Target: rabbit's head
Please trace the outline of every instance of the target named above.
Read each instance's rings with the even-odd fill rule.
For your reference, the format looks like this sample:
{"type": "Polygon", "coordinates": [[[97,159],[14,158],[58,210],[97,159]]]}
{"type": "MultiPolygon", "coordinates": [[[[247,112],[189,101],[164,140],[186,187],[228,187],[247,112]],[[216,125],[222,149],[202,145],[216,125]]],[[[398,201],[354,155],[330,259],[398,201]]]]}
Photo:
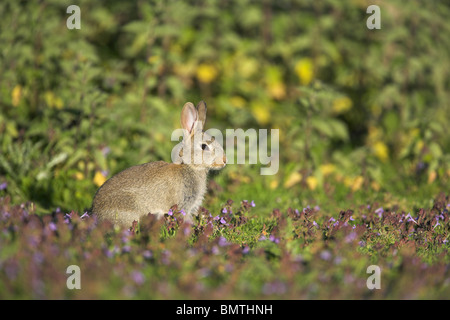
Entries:
{"type": "Polygon", "coordinates": [[[191,102],[187,102],[183,107],[181,114],[181,123],[183,130],[183,139],[174,149],[172,156],[174,164],[187,164],[197,169],[216,170],[222,169],[226,164],[227,160],[223,149],[220,143],[212,136],[202,131],[206,120],[206,103],[202,101],[195,107],[191,102]]]}

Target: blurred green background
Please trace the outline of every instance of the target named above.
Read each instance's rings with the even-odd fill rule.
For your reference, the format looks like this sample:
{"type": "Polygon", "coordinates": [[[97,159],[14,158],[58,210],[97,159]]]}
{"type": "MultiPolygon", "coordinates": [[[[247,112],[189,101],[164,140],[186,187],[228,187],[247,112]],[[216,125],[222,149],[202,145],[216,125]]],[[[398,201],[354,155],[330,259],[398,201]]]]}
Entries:
{"type": "Polygon", "coordinates": [[[450,99],[450,4],[445,1],[370,1],[358,0],[286,1],[215,0],[193,1],[6,1],[0,3],[0,196],[9,195],[14,203],[32,201],[43,214],[57,209],[82,211],[90,207],[95,191],[110,176],[132,165],[159,160],[169,161],[174,142],[170,141],[171,132],[179,126],[180,109],[185,102],[205,100],[208,105],[207,128],[280,129],[280,170],[274,176],[260,176],[259,165],[229,165],[210,181],[210,193],[203,205],[217,207],[227,199],[254,200],[261,209],[316,204],[322,206],[358,204],[394,197],[426,202],[435,191],[449,191],[450,165],[449,103],[450,99]],[[370,30],[366,28],[367,8],[371,3],[381,7],[381,30],[370,30]],[[74,4],[81,8],[81,30],[66,28],[68,6],[74,4]]]}

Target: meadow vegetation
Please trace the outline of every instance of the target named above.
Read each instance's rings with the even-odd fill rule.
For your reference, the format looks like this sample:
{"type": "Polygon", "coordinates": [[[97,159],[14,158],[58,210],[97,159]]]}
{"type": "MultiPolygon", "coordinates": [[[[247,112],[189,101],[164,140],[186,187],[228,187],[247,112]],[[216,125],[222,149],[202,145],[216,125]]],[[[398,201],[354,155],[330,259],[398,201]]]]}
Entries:
{"type": "Polygon", "coordinates": [[[381,10],[381,29],[368,30],[366,26],[368,1],[233,0],[185,1],[76,1],[81,10],[81,29],[67,29],[67,7],[73,3],[51,0],[21,2],[9,0],[0,3],[0,298],[23,298],[278,298],[287,299],[310,298],[448,298],[450,294],[449,246],[450,174],[450,23],[450,5],[442,1],[376,1],[381,10]],[[176,207],[159,221],[150,216],[126,229],[98,223],[89,211],[95,191],[112,175],[132,165],[159,160],[170,161],[172,131],[179,127],[180,110],[186,101],[208,103],[207,128],[279,129],[279,169],[276,175],[260,176],[260,164],[232,164],[210,178],[209,189],[199,216],[190,225],[176,207]],[[82,269],[82,290],[68,290],[66,268],[74,263],[82,269]],[[382,271],[381,290],[369,290],[366,285],[369,265],[379,265],[382,271]]]}

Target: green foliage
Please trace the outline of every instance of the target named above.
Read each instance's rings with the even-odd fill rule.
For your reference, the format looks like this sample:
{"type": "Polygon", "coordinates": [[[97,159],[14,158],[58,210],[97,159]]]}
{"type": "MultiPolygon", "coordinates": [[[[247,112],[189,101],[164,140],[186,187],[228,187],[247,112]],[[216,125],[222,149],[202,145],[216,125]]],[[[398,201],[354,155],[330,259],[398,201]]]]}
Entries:
{"type": "MultiPolygon", "coordinates": [[[[180,107],[187,101],[207,100],[209,107],[209,126],[220,128],[280,128],[280,172],[273,180],[263,182],[275,188],[287,186],[294,195],[302,184],[313,190],[326,189],[327,178],[320,166],[333,164],[332,178],[355,191],[364,186],[394,191],[416,183],[436,183],[447,187],[450,173],[448,118],[450,42],[446,20],[450,10],[447,4],[424,1],[383,1],[378,4],[382,11],[382,30],[368,30],[365,26],[367,2],[305,1],[256,2],[246,1],[206,1],[201,4],[177,1],[124,3],[120,1],[78,2],[81,12],[81,30],[65,28],[67,4],[56,1],[27,2],[5,1],[0,7],[1,46],[0,79],[0,182],[8,182],[7,191],[15,202],[33,200],[44,211],[54,210],[58,206],[68,210],[88,208],[95,190],[107,177],[133,164],[163,159],[168,161],[173,143],[169,141],[170,133],[177,127],[180,107]]],[[[255,167],[239,168],[252,178],[256,173],[255,167]]],[[[228,185],[234,178],[229,175],[222,181],[228,185]]]]}

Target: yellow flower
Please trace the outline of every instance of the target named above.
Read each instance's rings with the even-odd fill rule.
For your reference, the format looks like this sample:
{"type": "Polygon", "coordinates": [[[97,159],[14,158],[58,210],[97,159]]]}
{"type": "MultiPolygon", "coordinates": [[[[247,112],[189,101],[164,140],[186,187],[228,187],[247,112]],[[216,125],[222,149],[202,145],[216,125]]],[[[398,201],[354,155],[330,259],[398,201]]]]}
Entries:
{"type": "Polygon", "coordinates": [[[352,108],[352,101],[350,98],[346,97],[341,97],[334,100],[332,106],[332,112],[336,114],[338,114],[346,112],[352,108]]]}
{"type": "Polygon", "coordinates": [[[266,104],[258,103],[254,103],[251,108],[251,111],[253,115],[257,121],[260,125],[264,125],[268,123],[270,119],[270,113],[266,104]]]}
{"type": "Polygon", "coordinates": [[[369,125],[368,132],[367,141],[370,145],[371,144],[376,141],[382,139],[382,134],[383,136],[382,130],[373,125],[369,125]]]}
{"type": "Polygon", "coordinates": [[[269,186],[271,190],[273,190],[277,188],[279,183],[278,184],[278,180],[273,180],[271,181],[269,186]]]}
{"type": "Polygon", "coordinates": [[[286,90],[285,85],[281,82],[277,82],[269,84],[268,89],[270,95],[274,98],[278,100],[280,100],[284,98],[286,94],[286,90]]]}
{"type": "Polygon", "coordinates": [[[373,148],[372,146],[375,156],[378,158],[382,161],[384,162],[388,159],[389,155],[388,147],[382,141],[378,141],[374,143],[373,148]]]}
{"type": "Polygon", "coordinates": [[[350,187],[352,186],[353,182],[353,178],[348,176],[345,176],[343,181],[345,186],[350,187]]]}
{"type": "Polygon", "coordinates": [[[258,62],[256,59],[250,58],[237,58],[238,61],[236,62],[237,66],[237,69],[236,69],[238,73],[241,77],[246,79],[250,77],[258,71],[259,67],[258,62]]]}
{"type": "Polygon", "coordinates": [[[151,55],[153,56],[149,56],[147,60],[147,61],[149,64],[153,64],[159,61],[159,56],[157,55],[151,55]]]}
{"type": "Polygon", "coordinates": [[[101,171],[96,171],[93,181],[95,185],[97,185],[99,187],[103,185],[107,179],[106,178],[101,171]]]}
{"type": "Polygon", "coordinates": [[[251,180],[249,176],[246,176],[234,171],[229,171],[229,173],[228,174],[231,179],[247,184],[251,182],[251,180]]]}
{"type": "Polygon", "coordinates": [[[230,102],[233,106],[238,108],[242,108],[244,107],[246,103],[245,99],[239,96],[234,96],[230,98],[230,102]]]}
{"type": "Polygon", "coordinates": [[[62,109],[63,105],[63,102],[61,98],[55,96],[55,94],[51,91],[46,91],[44,95],[44,98],[46,102],[47,106],[51,108],[62,109]]]}
{"type": "Polygon", "coordinates": [[[76,180],[83,180],[84,178],[84,174],[82,172],[78,171],[77,171],[74,176],[76,180]]]}
{"type": "Polygon", "coordinates": [[[380,190],[380,186],[379,183],[375,182],[377,181],[373,181],[371,182],[371,186],[375,191],[379,191],[380,190]]]}
{"type": "Polygon", "coordinates": [[[285,182],[284,185],[285,188],[289,188],[298,183],[302,180],[302,175],[297,171],[295,171],[291,173],[285,182]]]}
{"type": "Polygon", "coordinates": [[[286,94],[286,88],[283,82],[283,74],[280,68],[276,66],[270,65],[265,71],[265,78],[266,86],[267,90],[271,97],[279,100],[284,98],[286,94]]]}
{"type": "Polygon", "coordinates": [[[19,105],[21,99],[22,93],[22,86],[18,85],[16,85],[12,91],[12,104],[15,108],[16,107],[19,105]]]}
{"type": "Polygon", "coordinates": [[[313,176],[310,176],[306,178],[306,182],[308,186],[309,189],[311,190],[315,190],[318,184],[318,180],[317,178],[313,176]]]}
{"type": "Polygon", "coordinates": [[[322,172],[323,176],[327,176],[335,171],[335,165],[331,164],[324,164],[320,166],[320,171],[322,172]]]}
{"type": "Polygon", "coordinates": [[[309,58],[303,58],[299,60],[295,66],[295,71],[302,85],[307,85],[312,81],[314,74],[313,67],[313,63],[311,59],[309,58]]]}
{"type": "Polygon", "coordinates": [[[200,82],[206,83],[210,83],[217,77],[218,73],[217,69],[214,65],[210,64],[200,64],[197,69],[197,77],[200,82]]]}
{"type": "Polygon", "coordinates": [[[432,170],[434,171],[430,171],[428,177],[428,184],[430,184],[434,182],[437,176],[437,175],[436,171],[432,170]]]}
{"type": "Polygon", "coordinates": [[[359,190],[361,187],[364,181],[364,178],[361,176],[357,176],[353,181],[351,188],[353,192],[359,190]]]}

